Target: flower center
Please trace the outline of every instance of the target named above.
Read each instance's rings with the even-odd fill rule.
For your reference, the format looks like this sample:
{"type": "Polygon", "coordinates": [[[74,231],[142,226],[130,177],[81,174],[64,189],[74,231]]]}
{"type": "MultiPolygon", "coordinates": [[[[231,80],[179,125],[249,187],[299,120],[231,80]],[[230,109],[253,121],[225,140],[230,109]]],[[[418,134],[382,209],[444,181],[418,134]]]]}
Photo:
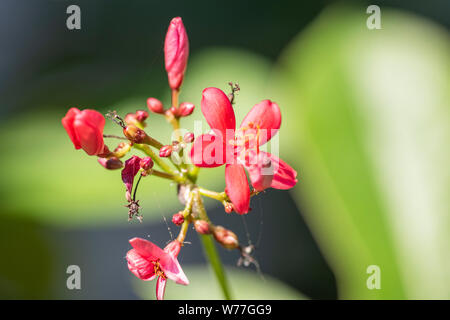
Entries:
{"type": "Polygon", "coordinates": [[[248,152],[251,150],[256,149],[256,154],[258,155],[260,150],[259,149],[259,140],[261,132],[260,126],[252,122],[250,122],[244,127],[239,128],[236,133],[234,139],[229,139],[229,144],[234,147],[234,153],[236,157],[242,161],[246,161],[248,157],[248,152]]]}
{"type": "Polygon", "coordinates": [[[160,266],[159,259],[157,260],[152,262],[154,266],[154,272],[156,276],[161,277],[164,279],[166,279],[167,278],[160,266]]]}

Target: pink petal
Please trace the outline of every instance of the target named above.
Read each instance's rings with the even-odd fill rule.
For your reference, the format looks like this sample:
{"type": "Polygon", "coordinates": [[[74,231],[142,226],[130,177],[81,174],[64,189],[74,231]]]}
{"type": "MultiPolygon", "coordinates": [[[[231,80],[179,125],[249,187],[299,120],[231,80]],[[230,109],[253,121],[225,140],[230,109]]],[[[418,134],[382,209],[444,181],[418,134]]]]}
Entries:
{"type": "Polygon", "coordinates": [[[226,94],[221,90],[217,88],[211,87],[203,90],[201,104],[201,108],[202,112],[211,128],[221,131],[223,137],[226,137],[226,130],[228,129],[235,130],[236,124],[234,111],[230,102],[226,94]]]}
{"type": "Polygon", "coordinates": [[[161,268],[164,272],[167,277],[178,284],[187,285],[189,284],[189,281],[187,277],[183,271],[179,263],[177,258],[170,256],[172,255],[166,254],[168,255],[161,259],[160,258],[160,262],[161,268]]]}
{"type": "Polygon", "coordinates": [[[189,46],[188,37],[181,18],[177,17],[172,19],[166,35],[164,48],[165,58],[165,65],[169,80],[169,84],[172,89],[178,89],[181,85],[186,67],[189,53],[189,46]]]}
{"type": "Polygon", "coordinates": [[[260,152],[267,155],[271,159],[274,170],[274,175],[271,187],[277,189],[289,189],[295,186],[297,182],[297,172],[291,167],[286,163],[277,157],[269,153],[264,152],[260,152]]]}
{"type": "Polygon", "coordinates": [[[250,195],[250,191],[249,186],[245,172],[244,167],[239,164],[228,164],[226,167],[225,172],[226,192],[228,196],[233,204],[235,211],[240,214],[245,214],[249,211],[250,195]]]}
{"type": "Polygon", "coordinates": [[[140,168],[140,164],[141,158],[137,157],[138,156],[133,156],[125,162],[125,166],[121,173],[123,183],[125,184],[128,193],[132,193],[131,192],[133,186],[134,178],[138,172],[140,168]]]}
{"type": "Polygon", "coordinates": [[[251,182],[254,189],[258,191],[262,191],[268,188],[272,185],[274,174],[274,166],[270,158],[265,152],[261,152],[257,156],[255,151],[249,153],[249,160],[247,164],[246,162],[246,167],[249,173],[249,177],[251,182]]]}
{"type": "Polygon", "coordinates": [[[271,139],[272,136],[276,134],[281,124],[281,113],[278,105],[270,100],[264,100],[253,107],[246,116],[241,123],[240,128],[248,127],[252,124],[260,129],[259,141],[259,145],[262,145],[271,139]]]}
{"type": "Polygon", "coordinates": [[[62,124],[69,136],[76,149],[80,149],[81,145],[73,126],[73,123],[75,119],[76,115],[80,113],[80,110],[76,108],[73,108],[69,109],[65,116],[62,120],[62,124]]]}
{"type": "Polygon", "coordinates": [[[151,280],[155,278],[154,267],[153,263],[148,260],[144,259],[134,248],[128,251],[126,257],[127,261],[129,270],[140,279],[146,281],[151,280]]]}
{"type": "Polygon", "coordinates": [[[190,156],[193,164],[199,167],[217,167],[225,164],[226,160],[226,151],[227,147],[223,142],[220,132],[217,131],[218,135],[204,134],[196,138],[191,149],[190,156]]]}
{"type": "Polygon", "coordinates": [[[162,277],[158,277],[156,288],[156,296],[157,300],[163,300],[164,298],[164,296],[166,285],[167,280],[162,277]]]}
{"type": "Polygon", "coordinates": [[[149,241],[141,238],[136,237],[129,240],[130,243],[137,253],[145,259],[149,260],[150,261],[155,261],[160,258],[163,257],[167,256],[168,254],[163,251],[160,247],[149,241]]]}

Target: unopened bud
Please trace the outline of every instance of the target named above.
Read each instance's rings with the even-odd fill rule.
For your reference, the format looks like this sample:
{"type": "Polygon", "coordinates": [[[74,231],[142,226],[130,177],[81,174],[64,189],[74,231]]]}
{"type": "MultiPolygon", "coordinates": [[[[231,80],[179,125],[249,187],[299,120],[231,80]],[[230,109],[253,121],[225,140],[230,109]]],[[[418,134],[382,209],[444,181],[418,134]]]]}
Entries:
{"type": "Polygon", "coordinates": [[[114,156],[117,156],[115,157],[120,158],[127,154],[131,147],[129,143],[124,142],[120,142],[116,148],[114,150],[114,156]]]}
{"type": "Polygon", "coordinates": [[[139,128],[134,125],[129,125],[123,129],[123,132],[125,136],[126,137],[131,141],[138,144],[145,143],[148,138],[148,137],[144,130],[143,130],[139,128]]]}
{"type": "Polygon", "coordinates": [[[158,113],[160,114],[164,113],[164,110],[163,105],[160,100],[151,97],[147,99],[147,106],[150,111],[154,113],[158,113]]]}
{"type": "Polygon", "coordinates": [[[124,122],[128,125],[135,125],[138,121],[136,116],[137,115],[133,113],[129,113],[125,115],[124,122]]]}
{"type": "Polygon", "coordinates": [[[185,117],[190,115],[193,113],[195,106],[194,104],[188,102],[184,102],[180,104],[177,115],[180,117],[185,117]]]}
{"type": "Polygon", "coordinates": [[[139,110],[135,113],[137,121],[142,123],[144,121],[148,118],[149,115],[148,112],[147,112],[143,110],[139,110]]]}
{"type": "Polygon", "coordinates": [[[177,257],[180,251],[181,247],[181,243],[177,240],[172,240],[164,249],[164,251],[168,253],[174,257],[177,257]]]}
{"type": "Polygon", "coordinates": [[[208,222],[204,220],[196,220],[194,223],[194,227],[196,231],[200,234],[210,234],[211,232],[210,226],[208,222]]]}
{"type": "Polygon", "coordinates": [[[153,165],[154,165],[153,160],[149,157],[145,157],[141,159],[140,164],[140,168],[141,168],[145,171],[143,172],[147,172],[152,169],[153,165]]]}
{"type": "Polygon", "coordinates": [[[230,213],[233,212],[234,208],[232,203],[227,201],[225,201],[223,202],[224,208],[226,213],[230,213]]]}
{"type": "Polygon", "coordinates": [[[113,170],[122,168],[123,166],[123,164],[121,160],[120,160],[116,157],[113,157],[109,158],[98,158],[98,162],[105,168],[109,170],[113,170]]]}
{"type": "Polygon", "coordinates": [[[180,226],[184,221],[184,217],[182,213],[183,212],[179,212],[175,214],[172,217],[172,221],[175,225],[180,226]]]}
{"type": "Polygon", "coordinates": [[[193,142],[195,137],[193,132],[188,132],[184,135],[183,140],[183,141],[187,143],[191,143],[193,142]]]}
{"type": "Polygon", "coordinates": [[[166,145],[164,146],[160,149],[159,156],[162,157],[169,157],[172,153],[172,148],[174,148],[170,145],[166,145]]]}
{"type": "Polygon", "coordinates": [[[221,226],[216,226],[213,231],[213,235],[217,242],[227,249],[234,249],[239,247],[239,243],[236,234],[229,230],[224,228],[221,226]]]}

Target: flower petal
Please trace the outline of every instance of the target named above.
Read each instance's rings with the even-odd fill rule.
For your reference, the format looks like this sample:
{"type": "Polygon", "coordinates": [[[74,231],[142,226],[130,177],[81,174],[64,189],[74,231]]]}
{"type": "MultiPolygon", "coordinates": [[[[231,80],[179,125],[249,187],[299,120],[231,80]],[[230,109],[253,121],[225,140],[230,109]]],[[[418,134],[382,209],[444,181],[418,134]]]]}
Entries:
{"type": "Polygon", "coordinates": [[[271,187],[277,189],[289,189],[295,186],[297,182],[297,172],[291,167],[286,163],[277,157],[272,154],[260,151],[267,155],[271,160],[274,170],[274,174],[272,182],[271,187]]]}
{"type": "Polygon", "coordinates": [[[126,257],[127,261],[129,270],[140,279],[146,281],[152,280],[155,278],[154,265],[149,260],[145,259],[140,255],[138,253],[134,248],[128,251],[126,257]]]}
{"type": "Polygon", "coordinates": [[[160,247],[147,240],[140,238],[135,237],[129,240],[130,243],[137,253],[145,259],[149,260],[150,261],[156,261],[156,260],[166,256],[167,255],[169,255],[163,251],[160,247]]]}
{"type": "Polygon", "coordinates": [[[102,114],[94,110],[85,109],[76,115],[73,123],[73,127],[76,134],[84,151],[89,155],[96,155],[102,153],[104,148],[103,133],[104,126],[105,124],[105,120],[102,114]]]}
{"type": "Polygon", "coordinates": [[[217,88],[211,87],[203,90],[202,94],[201,107],[202,112],[211,128],[221,131],[223,137],[226,137],[226,130],[228,129],[235,130],[236,126],[235,114],[229,99],[225,93],[221,90],[217,88]]]}
{"type": "Polygon", "coordinates": [[[226,146],[223,142],[220,132],[217,131],[218,135],[208,134],[204,134],[196,138],[191,149],[190,156],[193,164],[199,167],[217,167],[225,164],[226,160],[226,146]]]}
{"type": "Polygon", "coordinates": [[[76,149],[80,149],[81,147],[80,141],[74,129],[73,125],[76,115],[80,113],[81,112],[79,109],[75,108],[70,108],[72,109],[69,109],[65,116],[62,120],[62,124],[69,136],[76,149]]]}
{"type": "Polygon", "coordinates": [[[274,174],[274,166],[269,156],[265,152],[261,152],[257,155],[255,151],[248,152],[248,158],[246,162],[246,168],[249,173],[249,177],[253,187],[257,191],[262,191],[268,188],[272,185],[274,174]]]}
{"type": "Polygon", "coordinates": [[[160,276],[157,281],[156,288],[156,296],[157,300],[163,300],[164,298],[164,296],[166,285],[167,280],[160,276]]]}
{"type": "Polygon", "coordinates": [[[259,128],[259,145],[262,145],[271,139],[272,136],[276,134],[281,125],[281,113],[278,105],[270,100],[263,100],[263,101],[255,105],[249,112],[243,120],[240,126],[241,129],[255,127],[259,128]]]}
{"type": "Polygon", "coordinates": [[[228,164],[226,167],[225,172],[226,192],[228,196],[233,204],[235,211],[240,214],[245,214],[249,211],[250,197],[250,191],[248,182],[244,167],[239,164],[228,164]]]}
{"type": "Polygon", "coordinates": [[[162,257],[160,260],[161,269],[162,269],[167,277],[178,284],[187,285],[189,284],[189,281],[187,277],[183,271],[179,263],[177,258],[170,255],[170,254],[166,254],[168,255],[162,257]]]}
{"type": "Polygon", "coordinates": [[[123,183],[125,184],[128,193],[131,194],[132,189],[134,180],[134,178],[138,172],[140,168],[140,162],[142,159],[136,156],[133,156],[125,162],[125,164],[124,168],[121,173],[123,183]]]}

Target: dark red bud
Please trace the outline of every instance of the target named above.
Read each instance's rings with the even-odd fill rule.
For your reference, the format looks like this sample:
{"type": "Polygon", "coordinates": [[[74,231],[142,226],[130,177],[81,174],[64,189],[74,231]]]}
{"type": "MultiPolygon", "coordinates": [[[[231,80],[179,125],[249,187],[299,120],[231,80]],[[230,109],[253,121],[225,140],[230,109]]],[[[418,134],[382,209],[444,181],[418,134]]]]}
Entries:
{"type": "Polygon", "coordinates": [[[98,162],[105,168],[109,170],[113,170],[122,168],[123,166],[123,164],[121,160],[120,160],[116,157],[113,157],[109,158],[98,158],[98,162]]]}
{"type": "Polygon", "coordinates": [[[135,115],[136,115],[136,117],[137,121],[141,122],[145,121],[148,117],[149,116],[148,112],[147,112],[143,110],[138,110],[135,115]]]}
{"type": "Polygon", "coordinates": [[[196,231],[200,234],[209,234],[211,233],[211,229],[209,224],[207,221],[203,220],[196,220],[194,223],[194,227],[196,231]]]}
{"type": "Polygon", "coordinates": [[[150,111],[154,113],[158,113],[160,114],[164,113],[164,110],[163,105],[160,100],[151,97],[147,99],[147,106],[150,111]]]}
{"type": "Polygon", "coordinates": [[[182,213],[183,212],[179,212],[175,214],[174,214],[172,218],[172,221],[175,225],[180,226],[184,221],[184,217],[182,213]]]}
{"type": "Polygon", "coordinates": [[[195,106],[194,104],[187,102],[182,102],[178,110],[178,116],[181,117],[185,117],[190,115],[193,113],[195,106]]]}
{"type": "Polygon", "coordinates": [[[162,157],[169,157],[172,153],[172,148],[174,148],[170,145],[166,145],[164,146],[160,149],[159,156],[162,157]]]}
{"type": "Polygon", "coordinates": [[[125,136],[126,137],[131,141],[134,143],[140,144],[145,142],[146,141],[148,137],[144,130],[143,130],[139,128],[134,125],[129,125],[123,129],[123,132],[125,136]]]}
{"type": "Polygon", "coordinates": [[[146,171],[151,170],[154,164],[153,161],[150,157],[145,157],[141,159],[140,164],[140,168],[141,168],[146,171]]]}

